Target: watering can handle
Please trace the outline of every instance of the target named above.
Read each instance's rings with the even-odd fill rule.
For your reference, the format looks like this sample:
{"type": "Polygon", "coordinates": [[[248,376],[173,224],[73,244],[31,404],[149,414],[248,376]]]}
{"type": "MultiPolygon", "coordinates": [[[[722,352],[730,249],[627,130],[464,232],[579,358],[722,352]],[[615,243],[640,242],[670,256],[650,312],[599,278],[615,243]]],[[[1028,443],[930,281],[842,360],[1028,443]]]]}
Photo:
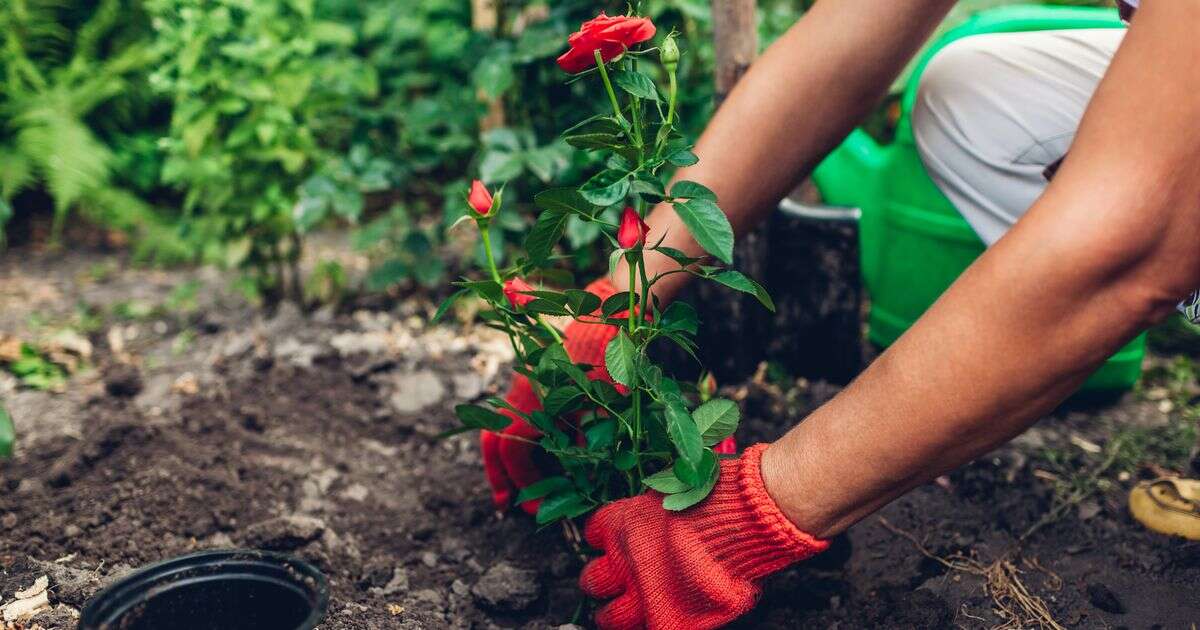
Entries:
{"type": "Polygon", "coordinates": [[[868,199],[875,194],[881,171],[885,163],[885,149],[863,130],[856,127],[839,146],[832,151],[813,173],[813,178],[825,201],[831,205],[861,208],[870,205],[868,199]]]}

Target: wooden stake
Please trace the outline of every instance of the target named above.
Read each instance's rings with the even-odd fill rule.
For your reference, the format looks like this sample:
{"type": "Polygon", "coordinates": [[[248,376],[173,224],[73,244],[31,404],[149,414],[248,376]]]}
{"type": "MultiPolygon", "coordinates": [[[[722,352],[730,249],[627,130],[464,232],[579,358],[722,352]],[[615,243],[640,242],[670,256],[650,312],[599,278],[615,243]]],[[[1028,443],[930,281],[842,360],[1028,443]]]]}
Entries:
{"type": "MultiPolygon", "coordinates": [[[[472,28],[478,32],[495,33],[499,27],[499,17],[498,0],[471,0],[472,12],[472,28]]],[[[478,97],[487,103],[489,113],[480,121],[480,130],[485,131],[505,126],[505,116],[502,99],[491,99],[481,92],[478,97]]]]}
{"type": "Polygon", "coordinates": [[[718,106],[730,92],[734,86],[756,57],[758,44],[755,0],[712,0],[713,23],[715,43],[716,67],[715,71],[716,101],[718,106]]]}

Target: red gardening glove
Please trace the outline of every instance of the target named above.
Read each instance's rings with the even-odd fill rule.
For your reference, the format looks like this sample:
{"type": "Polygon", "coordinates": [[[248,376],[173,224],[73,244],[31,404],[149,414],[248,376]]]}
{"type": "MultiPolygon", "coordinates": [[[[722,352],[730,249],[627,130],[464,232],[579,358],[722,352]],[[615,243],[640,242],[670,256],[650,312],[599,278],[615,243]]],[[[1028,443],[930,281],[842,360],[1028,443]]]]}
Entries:
{"type": "MultiPolygon", "coordinates": [[[[482,431],[481,446],[486,476],[492,488],[494,504],[498,510],[507,509],[521,489],[543,478],[543,474],[534,461],[532,455],[539,446],[533,443],[541,439],[541,433],[511,411],[502,410],[513,422],[501,432],[482,431]]],[[[612,381],[604,365],[604,355],[607,345],[618,333],[616,326],[573,321],[565,330],[564,346],[571,361],[596,366],[587,374],[590,379],[612,381]]],[[[510,405],[524,413],[540,410],[541,406],[526,376],[517,375],[505,399],[510,405]]],[[[601,302],[618,292],[607,279],[599,279],[585,289],[601,298],[601,302]]],[[[536,515],[541,499],[521,503],[522,510],[536,515]]]]}
{"type": "Polygon", "coordinates": [[[598,611],[594,620],[602,630],[703,630],[720,627],[752,609],[760,594],[760,579],[822,551],[830,544],[802,532],[785,517],[765,490],[760,471],[761,455],[767,445],[761,444],[749,448],[740,459],[722,460],[720,478],[711,495],[696,506],[680,512],[667,511],[661,507],[662,494],[653,492],[607,505],[593,516],[585,531],[588,544],[606,553],[587,564],[580,577],[580,586],[590,597],[614,599],[598,611]]]}

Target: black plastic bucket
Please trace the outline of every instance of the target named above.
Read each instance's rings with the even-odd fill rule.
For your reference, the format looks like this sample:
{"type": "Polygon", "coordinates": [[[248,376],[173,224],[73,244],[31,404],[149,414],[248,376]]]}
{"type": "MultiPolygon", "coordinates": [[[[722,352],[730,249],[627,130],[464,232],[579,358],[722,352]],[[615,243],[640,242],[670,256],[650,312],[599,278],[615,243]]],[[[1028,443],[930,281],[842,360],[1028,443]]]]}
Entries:
{"type": "Polygon", "coordinates": [[[100,591],[82,610],[78,630],[312,630],[323,618],[328,602],[328,587],[325,577],[310,564],[286,555],[254,550],[220,550],[200,552],[164,561],[140,569],[100,591]]]}

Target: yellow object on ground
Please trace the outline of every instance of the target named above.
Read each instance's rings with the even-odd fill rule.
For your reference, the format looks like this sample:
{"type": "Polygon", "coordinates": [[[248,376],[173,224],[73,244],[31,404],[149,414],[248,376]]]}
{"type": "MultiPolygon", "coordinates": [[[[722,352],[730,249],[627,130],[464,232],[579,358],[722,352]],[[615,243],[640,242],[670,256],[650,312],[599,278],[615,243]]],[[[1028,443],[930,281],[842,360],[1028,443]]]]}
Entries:
{"type": "Polygon", "coordinates": [[[1160,533],[1180,536],[1193,540],[1200,541],[1200,480],[1175,478],[1161,478],[1153,481],[1141,482],[1131,490],[1129,500],[1130,510],[1134,518],[1150,529],[1160,533]]]}

